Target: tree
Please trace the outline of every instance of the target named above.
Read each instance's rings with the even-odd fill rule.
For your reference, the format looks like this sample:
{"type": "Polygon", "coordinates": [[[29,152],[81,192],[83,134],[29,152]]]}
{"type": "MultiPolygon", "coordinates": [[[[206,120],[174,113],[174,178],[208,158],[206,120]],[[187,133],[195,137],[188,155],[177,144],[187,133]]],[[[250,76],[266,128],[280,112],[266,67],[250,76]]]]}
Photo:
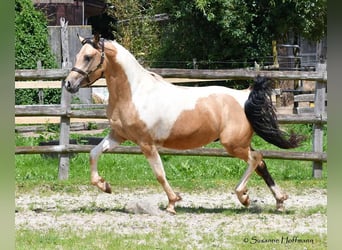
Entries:
{"type": "Polygon", "coordinates": [[[37,61],[40,60],[44,68],[50,68],[57,67],[56,61],[50,49],[48,42],[48,37],[47,22],[43,13],[35,9],[31,0],[15,0],[15,69],[35,69],[37,66],[37,61]]]}
{"type": "MultiPolygon", "coordinates": [[[[35,9],[31,0],[15,0],[15,69],[37,69],[37,61],[41,61],[42,67],[45,68],[57,68],[56,60],[52,53],[48,43],[48,37],[47,22],[43,13],[35,9]]],[[[15,104],[34,104],[39,102],[38,91],[37,89],[30,90],[24,89],[17,89],[15,96],[15,104]]],[[[44,92],[45,100],[49,103],[60,103],[59,98],[60,94],[60,90],[50,90],[46,89],[44,92]]]]}
{"type": "Polygon", "coordinates": [[[110,4],[114,7],[107,12],[118,20],[115,26],[115,38],[138,57],[153,62],[148,66],[157,67],[193,67],[193,59],[197,60],[197,65],[201,68],[227,68],[244,67],[254,65],[254,61],[272,63],[270,57],[277,41],[288,42],[288,34],[292,34],[296,37],[301,36],[312,41],[320,40],[326,35],[327,27],[327,0],[234,0],[129,0],[125,1],[109,0],[110,4]],[[169,18],[167,22],[154,23],[153,15],[165,12],[169,18]]]}
{"type": "Polygon", "coordinates": [[[107,14],[117,21],[112,27],[115,39],[142,61],[149,61],[157,48],[159,43],[157,24],[154,19],[154,3],[158,0],[128,0],[124,1],[118,0],[109,0],[107,3],[114,8],[108,8],[107,14]]]}
{"type": "MultiPolygon", "coordinates": [[[[157,57],[160,59],[173,60],[177,58],[188,61],[194,58],[205,61],[228,61],[235,62],[235,66],[242,67],[243,63],[258,61],[271,54],[271,45],[273,40],[284,40],[289,32],[295,33],[311,40],[318,40],[326,35],[327,0],[315,0],[311,1],[303,0],[231,0],[160,0],[157,6],[158,11],[168,13],[171,19],[164,29],[161,38],[162,47],[157,57]]],[[[212,67],[234,67],[234,64],[226,65],[217,65],[212,67]]],[[[208,63],[203,67],[211,67],[208,63]]]]}
{"type": "Polygon", "coordinates": [[[163,28],[161,39],[162,48],[156,56],[160,61],[163,58],[169,61],[181,60],[187,62],[190,67],[192,59],[196,58],[200,68],[223,68],[244,67],[248,63],[246,59],[253,59],[267,54],[265,51],[262,37],[255,37],[251,29],[251,24],[253,16],[249,14],[247,5],[243,1],[233,0],[189,1],[163,0],[159,2],[158,8],[160,12],[165,12],[169,14],[170,20],[163,28]]]}

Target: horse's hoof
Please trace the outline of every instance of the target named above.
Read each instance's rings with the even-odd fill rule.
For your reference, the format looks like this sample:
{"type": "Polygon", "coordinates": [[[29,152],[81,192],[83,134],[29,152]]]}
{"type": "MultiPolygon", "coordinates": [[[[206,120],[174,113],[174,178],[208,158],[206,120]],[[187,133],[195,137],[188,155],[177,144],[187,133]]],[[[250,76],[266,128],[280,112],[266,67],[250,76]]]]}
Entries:
{"type": "Polygon", "coordinates": [[[111,187],[109,183],[105,182],[105,188],[104,192],[107,193],[111,194],[112,192],[111,187]]]}
{"type": "Polygon", "coordinates": [[[111,194],[112,192],[110,184],[105,181],[99,181],[101,182],[92,183],[92,185],[96,186],[102,191],[106,193],[107,193],[111,194]]]}
{"type": "Polygon", "coordinates": [[[236,192],[238,199],[243,206],[248,207],[250,205],[250,201],[249,197],[247,193],[247,191],[243,192],[242,194],[238,192],[236,192]]]}
{"type": "Polygon", "coordinates": [[[176,215],[176,212],[174,208],[172,208],[168,207],[166,210],[167,212],[173,215],[176,215]]]}
{"type": "Polygon", "coordinates": [[[277,201],[276,204],[276,211],[279,212],[284,212],[285,210],[285,208],[283,200],[279,201],[277,201]]]}
{"type": "Polygon", "coordinates": [[[276,210],[279,212],[284,212],[285,210],[284,201],[288,199],[288,195],[287,194],[283,194],[283,197],[279,198],[281,199],[276,199],[276,210]]]}
{"type": "Polygon", "coordinates": [[[250,203],[250,200],[247,194],[246,197],[244,200],[244,201],[241,202],[243,206],[244,205],[245,207],[249,207],[250,203]]]}
{"type": "Polygon", "coordinates": [[[281,212],[281,213],[285,211],[285,207],[284,204],[277,204],[276,206],[276,210],[277,212],[281,212]]]}
{"type": "Polygon", "coordinates": [[[284,194],[284,196],[282,200],[284,201],[288,199],[289,196],[286,194],[284,194]]]}

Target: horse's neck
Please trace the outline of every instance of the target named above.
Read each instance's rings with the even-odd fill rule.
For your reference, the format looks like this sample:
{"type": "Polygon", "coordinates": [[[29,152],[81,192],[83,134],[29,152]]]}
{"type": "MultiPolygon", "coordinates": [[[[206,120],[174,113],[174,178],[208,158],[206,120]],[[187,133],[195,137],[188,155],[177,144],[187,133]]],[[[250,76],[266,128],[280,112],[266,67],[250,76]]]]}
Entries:
{"type": "Polygon", "coordinates": [[[117,49],[116,62],[121,66],[126,76],[133,92],[136,87],[136,86],[143,77],[144,74],[146,74],[146,70],[142,67],[133,55],[127,50],[124,47],[117,43],[114,44],[117,49]]]}
{"type": "Polygon", "coordinates": [[[107,77],[106,77],[109,94],[109,98],[112,102],[116,102],[123,99],[131,98],[133,93],[140,83],[146,71],[138,62],[130,52],[120,45],[114,41],[113,45],[115,46],[117,52],[116,54],[116,58],[112,58],[112,60],[110,60],[111,64],[107,77]]]}

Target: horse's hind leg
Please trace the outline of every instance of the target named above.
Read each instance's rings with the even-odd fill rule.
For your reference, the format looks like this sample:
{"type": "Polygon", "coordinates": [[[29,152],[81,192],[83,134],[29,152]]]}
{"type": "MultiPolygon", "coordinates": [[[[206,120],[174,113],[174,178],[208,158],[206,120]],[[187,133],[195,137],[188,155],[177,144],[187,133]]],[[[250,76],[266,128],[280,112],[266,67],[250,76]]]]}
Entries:
{"type": "MultiPolygon", "coordinates": [[[[250,203],[249,197],[247,193],[247,183],[251,175],[256,169],[258,165],[258,164],[262,159],[262,155],[260,152],[248,150],[248,160],[247,158],[248,167],[235,189],[236,194],[239,200],[244,206],[248,207],[250,203]]],[[[246,157],[240,156],[238,156],[239,158],[243,159],[246,157]]]]}
{"type": "Polygon", "coordinates": [[[181,200],[181,197],[173,191],[166,178],[166,176],[162,162],[159,154],[156,147],[153,145],[140,145],[142,150],[150,165],[158,181],[162,186],[167,195],[169,203],[166,209],[169,213],[176,214],[175,208],[175,204],[176,202],[181,200]]]}
{"type": "Polygon", "coordinates": [[[96,186],[103,191],[107,193],[111,193],[111,188],[109,184],[98,174],[97,166],[97,162],[100,155],[105,151],[113,148],[119,145],[119,142],[117,141],[113,138],[114,134],[113,130],[109,135],[108,135],[95,147],[90,151],[90,163],[91,177],[91,181],[92,185],[96,186]]]}
{"type": "Polygon", "coordinates": [[[284,202],[288,197],[288,195],[282,192],[278,186],[276,185],[267,168],[266,163],[262,160],[258,165],[255,171],[256,171],[257,174],[262,177],[270,189],[272,193],[276,200],[276,209],[279,211],[283,211],[284,209],[284,202]]]}

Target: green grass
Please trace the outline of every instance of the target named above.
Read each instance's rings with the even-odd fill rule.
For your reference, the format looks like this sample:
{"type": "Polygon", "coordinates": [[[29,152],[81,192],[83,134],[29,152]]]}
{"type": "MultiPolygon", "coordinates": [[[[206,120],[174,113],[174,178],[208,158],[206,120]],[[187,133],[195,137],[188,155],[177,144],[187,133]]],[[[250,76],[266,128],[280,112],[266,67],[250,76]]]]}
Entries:
{"type": "Polygon", "coordinates": [[[75,250],[100,249],[123,249],[127,250],[132,249],[146,250],[155,249],[171,250],[180,249],[237,249],[241,250],[266,249],[300,249],[321,250],[327,248],[327,236],[323,235],[307,233],[301,234],[289,234],[282,232],[277,232],[257,234],[226,235],[223,230],[218,230],[214,233],[199,233],[196,241],[191,238],[191,233],[181,226],[174,228],[164,227],[160,230],[149,233],[138,233],[126,235],[119,235],[100,229],[88,232],[77,231],[69,229],[63,230],[34,231],[30,230],[18,230],[16,236],[16,250],[28,250],[71,249],[75,250]]]}
{"type": "Polygon", "coordinates": [[[121,235],[114,234],[110,232],[103,231],[99,229],[99,230],[88,232],[84,232],[80,234],[72,230],[61,231],[59,230],[50,230],[46,232],[41,232],[29,230],[19,230],[16,235],[16,250],[36,250],[40,249],[44,250],[53,249],[70,249],[77,250],[110,249],[114,250],[117,249],[121,250],[123,249],[127,250],[132,249],[146,250],[155,249],[186,249],[186,245],[182,241],[184,236],[179,233],[170,235],[165,228],[163,237],[167,240],[160,240],[160,235],[157,231],[156,233],[121,235]],[[172,237],[169,240],[168,237],[172,237]],[[172,242],[170,246],[170,241],[172,242]]]}

